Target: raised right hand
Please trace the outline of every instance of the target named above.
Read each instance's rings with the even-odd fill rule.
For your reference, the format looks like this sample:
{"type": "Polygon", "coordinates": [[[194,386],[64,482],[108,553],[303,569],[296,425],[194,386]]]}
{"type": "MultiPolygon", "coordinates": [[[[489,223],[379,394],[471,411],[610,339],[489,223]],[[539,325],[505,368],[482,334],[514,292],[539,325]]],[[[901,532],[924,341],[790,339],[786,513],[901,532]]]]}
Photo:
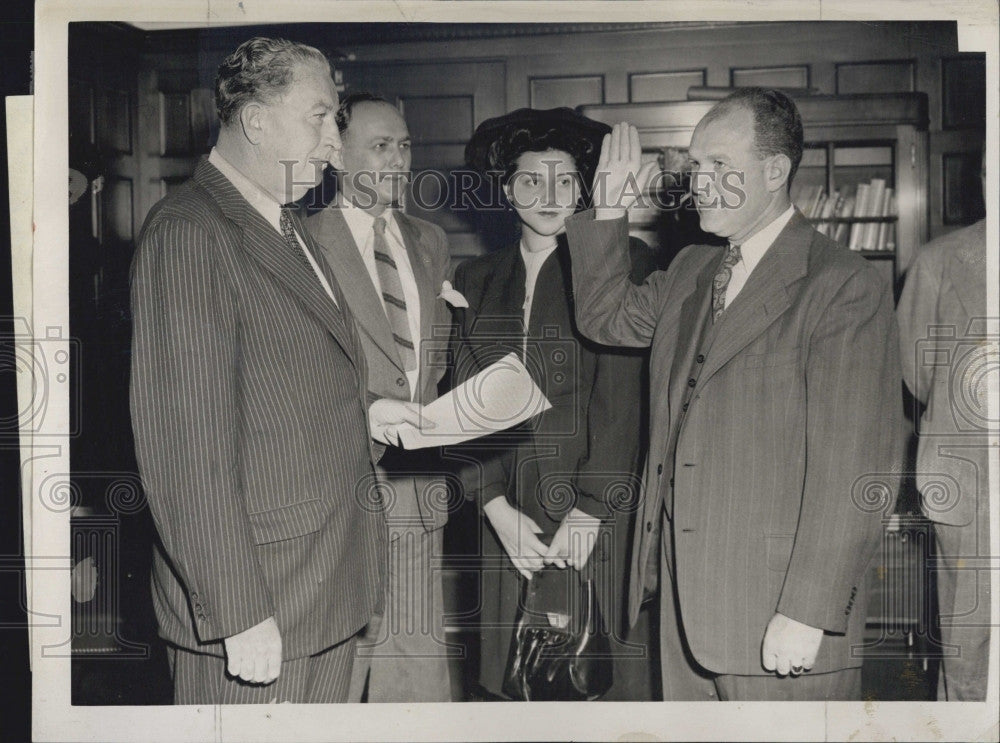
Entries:
{"type": "Polygon", "coordinates": [[[256,625],[237,634],[223,639],[227,662],[227,670],[230,675],[251,683],[270,684],[279,677],[282,658],[282,642],[280,632],[273,616],[256,625]]]}
{"type": "Polygon", "coordinates": [[[536,535],[542,533],[542,529],[529,517],[509,504],[503,497],[496,497],[484,506],[484,511],[499,538],[504,549],[514,565],[525,578],[530,579],[533,572],[542,569],[548,548],[536,535]]]}
{"type": "Polygon", "coordinates": [[[658,165],[656,161],[642,162],[642,151],[637,127],[621,121],[612,127],[612,132],[604,136],[599,160],[593,183],[595,219],[612,219],[624,216],[627,210],[646,189],[658,165]]]}

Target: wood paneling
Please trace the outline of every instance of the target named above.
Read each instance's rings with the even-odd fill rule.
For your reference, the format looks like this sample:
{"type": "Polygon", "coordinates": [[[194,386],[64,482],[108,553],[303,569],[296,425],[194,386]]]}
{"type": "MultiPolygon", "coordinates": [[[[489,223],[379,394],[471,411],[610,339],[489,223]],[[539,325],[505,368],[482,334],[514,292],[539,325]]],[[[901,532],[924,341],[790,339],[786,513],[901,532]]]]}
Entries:
{"type": "Polygon", "coordinates": [[[105,201],[106,226],[110,229],[110,238],[129,243],[133,238],[134,227],[133,192],[133,182],[131,178],[121,177],[110,178],[104,189],[105,201]]]}
{"type": "Polygon", "coordinates": [[[465,143],[471,137],[474,127],[474,100],[473,95],[411,96],[399,96],[400,108],[406,120],[409,131],[414,140],[423,144],[440,144],[465,143]]]}
{"type": "Polygon", "coordinates": [[[758,86],[793,88],[808,88],[810,84],[810,72],[809,65],[791,65],[787,66],[757,67],[735,67],[730,69],[730,84],[735,87],[758,86]]]}
{"type": "Polygon", "coordinates": [[[985,54],[977,53],[941,59],[942,110],[942,128],[947,129],[973,128],[985,130],[985,103],[986,77],[985,54]]]}
{"type": "Polygon", "coordinates": [[[838,94],[877,93],[910,92],[915,91],[915,62],[911,60],[885,60],[887,61],[837,63],[836,68],[836,90],[838,94]]]}
{"type": "Polygon", "coordinates": [[[647,72],[633,73],[629,75],[629,98],[631,102],[675,101],[686,100],[688,87],[706,85],[707,69],[662,72],[647,72]]]}
{"type": "Polygon", "coordinates": [[[586,76],[535,77],[529,78],[529,99],[531,108],[547,109],[566,106],[572,108],[582,105],[604,103],[604,75],[586,76]]]}

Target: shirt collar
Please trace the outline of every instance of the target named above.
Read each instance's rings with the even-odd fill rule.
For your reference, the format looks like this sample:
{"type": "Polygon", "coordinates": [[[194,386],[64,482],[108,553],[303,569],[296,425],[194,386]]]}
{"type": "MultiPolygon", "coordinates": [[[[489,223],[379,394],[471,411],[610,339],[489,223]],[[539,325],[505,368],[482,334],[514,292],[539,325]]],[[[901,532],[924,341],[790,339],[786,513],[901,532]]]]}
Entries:
{"type": "Polygon", "coordinates": [[[753,270],[791,219],[794,213],[794,206],[789,206],[787,210],[778,216],[762,229],[744,241],[740,246],[741,257],[748,275],[753,270]]]}
{"type": "MultiPolygon", "coordinates": [[[[362,249],[367,241],[367,235],[373,231],[375,217],[366,211],[356,206],[344,199],[340,194],[332,208],[340,209],[351,232],[362,249]],[[363,241],[358,238],[362,236],[366,237],[363,241]]],[[[387,207],[380,216],[386,220],[386,229],[391,233],[395,234],[395,226],[394,209],[387,207]]]]}
{"type": "Polygon", "coordinates": [[[231,163],[219,152],[217,148],[213,147],[208,158],[208,162],[217,168],[232,184],[245,199],[273,226],[280,232],[280,218],[281,204],[240,171],[236,166],[231,163]]]}

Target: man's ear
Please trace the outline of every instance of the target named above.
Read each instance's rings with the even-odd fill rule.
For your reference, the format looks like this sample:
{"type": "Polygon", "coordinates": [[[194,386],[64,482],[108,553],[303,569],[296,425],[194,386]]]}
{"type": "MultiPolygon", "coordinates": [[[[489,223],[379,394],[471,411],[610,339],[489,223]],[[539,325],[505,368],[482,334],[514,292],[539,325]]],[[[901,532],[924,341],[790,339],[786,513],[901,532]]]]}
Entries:
{"type": "Polygon", "coordinates": [[[251,144],[256,145],[260,144],[266,127],[266,118],[267,112],[264,106],[258,102],[248,102],[240,111],[239,117],[243,133],[246,138],[251,144]]]}
{"type": "Polygon", "coordinates": [[[791,160],[786,154],[780,153],[769,157],[765,169],[766,186],[769,192],[774,192],[786,188],[791,171],[791,160]]]}

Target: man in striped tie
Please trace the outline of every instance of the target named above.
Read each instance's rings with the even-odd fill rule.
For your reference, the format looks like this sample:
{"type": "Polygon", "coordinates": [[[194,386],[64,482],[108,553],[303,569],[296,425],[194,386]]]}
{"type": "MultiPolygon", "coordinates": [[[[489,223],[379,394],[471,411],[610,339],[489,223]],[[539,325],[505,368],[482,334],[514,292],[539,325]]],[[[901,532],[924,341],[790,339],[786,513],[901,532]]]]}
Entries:
{"type": "Polygon", "coordinates": [[[892,510],[902,463],[900,369],[891,288],[866,261],[820,234],[791,204],[788,191],[803,152],[803,124],[794,102],[777,90],[741,88],[709,110],[694,130],[690,146],[692,189],[702,229],[729,240],[729,247],[690,246],[639,287],[629,281],[626,185],[644,180],[638,130],[621,123],[607,136],[598,168],[604,191],[595,195],[596,210],[566,220],[580,331],[599,343],[650,347],[650,435],[642,507],[634,543],[629,609],[634,621],[644,590],[658,584],[661,600],[660,645],[664,695],[667,700],[858,700],[861,694],[860,652],[865,622],[865,574],[880,539],[881,518],[892,510]]]}
{"type": "MultiPolygon", "coordinates": [[[[444,232],[434,224],[404,214],[398,207],[409,174],[411,140],[405,120],[391,103],[374,95],[356,92],[342,101],[337,118],[344,147],[331,160],[339,171],[337,200],[307,218],[307,227],[319,244],[344,293],[347,304],[357,318],[368,367],[368,390],[375,396],[425,404],[437,398],[437,386],[446,368],[428,344],[437,329],[447,334],[451,317],[443,299],[438,298],[449,272],[449,255],[444,232]]],[[[390,535],[386,612],[372,621],[358,646],[350,694],[351,701],[415,702],[452,700],[444,638],[441,570],[442,534],[448,511],[447,491],[440,460],[425,449],[413,454],[393,449],[378,465],[379,482],[385,489],[390,535]]]]}

